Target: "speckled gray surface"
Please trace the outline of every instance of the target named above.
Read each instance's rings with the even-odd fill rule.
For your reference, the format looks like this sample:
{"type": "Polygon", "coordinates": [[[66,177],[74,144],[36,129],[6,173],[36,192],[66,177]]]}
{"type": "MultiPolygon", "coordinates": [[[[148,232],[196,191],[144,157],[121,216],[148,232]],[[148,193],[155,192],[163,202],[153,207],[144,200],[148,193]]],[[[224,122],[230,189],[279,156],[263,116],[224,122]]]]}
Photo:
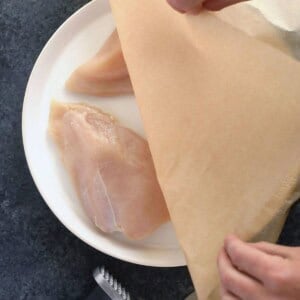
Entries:
{"type": "MultiPolygon", "coordinates": [[[[21,133],[21,113],[23,96],[27,80],[36,58],[49,37],[66,18],[88,1],[84,0],[8,0],[0,0],[0,156],[0,300],[30,299],[83,299],[94,285],[91,273],[95,266],[104,264],[127,286],[133,295],[133,299],[158,300],[180,300],[192,290],[192,284],[186,268],[171,268],[163,269],[142,267],[119,261],[96,251],[79,240],[63,227],[45,204],[36,189],[27,168],[22,146],[21,133]]],[[[293,245],[300,245],[300,204],[292,211],[281,238],[282,243],[293,245]]]]}

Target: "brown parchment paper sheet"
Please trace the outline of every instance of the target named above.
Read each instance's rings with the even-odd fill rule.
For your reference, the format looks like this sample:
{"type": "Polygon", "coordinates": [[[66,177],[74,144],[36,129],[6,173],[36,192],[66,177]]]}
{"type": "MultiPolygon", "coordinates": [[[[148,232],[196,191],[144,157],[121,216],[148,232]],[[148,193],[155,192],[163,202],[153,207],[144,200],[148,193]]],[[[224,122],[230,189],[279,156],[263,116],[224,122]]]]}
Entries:
{"type": "Polygon", "coordinates": [[[204,12],[197,16],[182,15],[174,11],[163,0],[110,0],[122,46],[153,157],[157,175],[165,197],[178,238],[186,257],[199,299],[218,299],[217,290],[218,281],[216,259],[224,238],[229,233],[235,233],[244,240],[259,239],[275,241],[281,228],[288,210],[293,200],[292,196],[297,190],[300,166],[300,64],[288,55],[280,42],[275,41],[275,47],[262,42],[229,24],[224,17],[204,12]]]}

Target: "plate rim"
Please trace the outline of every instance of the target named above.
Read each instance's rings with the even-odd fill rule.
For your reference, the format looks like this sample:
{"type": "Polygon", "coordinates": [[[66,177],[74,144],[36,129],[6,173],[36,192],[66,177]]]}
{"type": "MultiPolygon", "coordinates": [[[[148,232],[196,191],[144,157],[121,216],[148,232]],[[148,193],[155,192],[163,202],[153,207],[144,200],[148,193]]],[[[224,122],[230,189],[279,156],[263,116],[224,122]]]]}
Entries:
{"type": "MultiPolygon", "coordinates": [[[[96,6],[98,1],[104,1],[102,0],[94,0],[84,5],[76,11],[70,16],[59,26],[48,40],[41,51],[36,60],[31,71],[26,87],[24,97],[22,109],[22,141],[27,165],[34,183],[38,191],[46,204],[59,221],[64,226],[73,234],[82,241],[98,251],[115,258],[138,265],[157,267],[175,267],[186,266],[185,260],[178,255],[177,259],[163,261],[163,260],[156,261],[158,258],[150,259],[145,257],[144,260],[137,258],[133,255],[128,255],[128,248],[125,254],[121,254],[122,251],[110,253],[109,249],[103,248],[99,249],[98,246],[78,231],[73,228],[64,220],[57,215],[54,208],[52,206],[51,201],[44,191],[39,186],[38,181],[39,183],[38,177],[35,172],[30,157],[30,152],[27,146],[28,143],[26,137],[26,126],[27,122],[26,113],[27,107],[30,106],[30,100],[29,95],[32,88],[32,83],[41,61],[49,49],[49,46],[53,44],[55,40],[61,33],[65,29],[66,25],[74,21],[74,19],[87,10],[96,6]]],[[[179,250],[174,250],[174,252],[180,251],[180,247],[179,250]]],[[[168,250],[161,250],[167,253],[168,250]]]]}

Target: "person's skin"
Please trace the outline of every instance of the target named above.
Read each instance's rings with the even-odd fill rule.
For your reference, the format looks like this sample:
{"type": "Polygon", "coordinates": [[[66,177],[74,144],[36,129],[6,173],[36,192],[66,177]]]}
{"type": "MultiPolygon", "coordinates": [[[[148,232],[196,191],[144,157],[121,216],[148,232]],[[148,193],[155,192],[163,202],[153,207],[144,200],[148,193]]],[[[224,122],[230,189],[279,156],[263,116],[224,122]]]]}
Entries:
{"type": "Polygon", "coordinates": [[[293,300],[300,299],[300,247],[289,247],[276,245],[264,242],[254,243],[247,243],[242,241],[235,236],[231,235],[226,238],[218,258],[218,265],[221,287],[221,300],[293,300]]]}
{"type": "Polygon", "coordinates": [[[193,13],[200,10],[202,6],[206,9],[215,11],[226,7],[230,5],[238,3],[247,0],[167,0],[168,3],[175,9],[180,12],[185,13],[189,13],[189,12],[193,13]]]}

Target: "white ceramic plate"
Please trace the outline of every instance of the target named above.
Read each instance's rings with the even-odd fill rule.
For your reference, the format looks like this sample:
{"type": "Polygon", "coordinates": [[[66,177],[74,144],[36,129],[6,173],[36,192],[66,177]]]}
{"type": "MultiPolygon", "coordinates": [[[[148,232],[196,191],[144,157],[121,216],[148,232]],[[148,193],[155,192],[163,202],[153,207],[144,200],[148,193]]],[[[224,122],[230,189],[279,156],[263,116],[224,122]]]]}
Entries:
{"type": "Polygon", "coordinates": [[[120,233],[109,235],[102,233],[94,227],[85,214],[69,180],[68,176],[62,166],[57,154],[56,149],[47,134],[48,119],[51,100],[54,99],[65,102],[85,102],[97,106],[117,117],[121,123],[142,135],[144,134],[142,124],[139,116],[138,109],[132,96],[124,96],[116,98],[102,98],[81,96],[69,93],[64,88],[64,83],[72,71],[88,58],[95,54],[102,44],[113,30],[114,26],[108,1],[104,0],[96,0],[86,5],[67,20],[57,31],[49,41],[41,53],[34,67],[27,86],[23,109],[23,140],[27,161],[34,180],[41,194],[50,208],[62,223],[77,236],[91,246],[107,254],[123,260],[139,264],[153,266],[178,266],[185,265],[185,260],[177,242],[174,231],[170,223],[164,225],[151,236],[145,240],[134,242],[127,239],[120,233]]]}

